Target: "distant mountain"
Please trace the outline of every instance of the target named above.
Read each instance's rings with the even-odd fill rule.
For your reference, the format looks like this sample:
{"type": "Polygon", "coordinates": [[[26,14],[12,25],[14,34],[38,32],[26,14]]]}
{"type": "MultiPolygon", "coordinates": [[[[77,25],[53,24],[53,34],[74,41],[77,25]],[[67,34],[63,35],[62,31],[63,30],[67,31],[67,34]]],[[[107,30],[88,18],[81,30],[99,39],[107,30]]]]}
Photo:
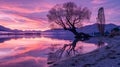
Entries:
{"type": "Polygon", "coordinates": [[[0,25],[0,31],[9,32],[34,32],[38,33],[42,31],[31,30],[28,30],[24,31],[16,29],[13,30],[9,28],[3,27],[5,26],[0,25]]]}
{"type": "MultiPolygon", "coordinates": [[[[69,40],[73,40],[74,38],[74,34],[67,30],[61,29],[55,29],[51,30],[48,30],[41,32],[42,36],[50,38],[60,39],[69,40]]],[[[94,24],[92,25],[83,26],[83,27],[77,29],[78,32],[82,32],[87,33],[91,35],[93,35],[94,32],[99,32],[98,29],[97,24],[94,24]]],[[[106,24],[105,27],[105,31],[106,31],[110,32],[113,28],[118,27],[117,25],[113,24],[106,24]]],[[[120,26],[119,27],[120,29],[120,26]]]]}
{"type": "MultiPolygon", "coordinates": [[[[94,25],[90,25],[84,26],[82,27],[77,29],[78,32],[90,33],[94,32],[98,32],[98,29],[97,24],[92,24],[94,25]]],[[[105,27],[105,31],[109,31],[107,32],[112,31],[110,30],[116,27],[119,27],[120,29],[120,26],[118,26],[114,24],[106,24],[105,27]]],[[[65,32],[63,33],[67,32],[66,33],[70,32],[63,29],[54,29],[52,30],[47,30],[43,32],[54,32],[58,33],[65,32]]]]}
{"type": "Polygon", "coordinates": [[[9,28],[3,27],[5,26],[0,25],[0,31],[11,32],[21,32],[21,30],[16,30],[18,29],[12,30],[9,28]]]}
{"type": "MultiPolygon", "coordinates": [[[[77,30],[77,31],[86,33],[99,32],[97,25],[98,24],[92,24],[94,25],[89,25],[82,27],[78,29],[77,30]]],[[[110,32],[113,28],[118,27],[120,28],[120,26],[118,26],[114,24],[106,24],[105,27],[105,31],[106,31],[110,32]]]]}
{"type": "Polygon", "coordinates": [[[12,31],[12,30],[1,25],[0,26],[0,31],[12,31]]]}

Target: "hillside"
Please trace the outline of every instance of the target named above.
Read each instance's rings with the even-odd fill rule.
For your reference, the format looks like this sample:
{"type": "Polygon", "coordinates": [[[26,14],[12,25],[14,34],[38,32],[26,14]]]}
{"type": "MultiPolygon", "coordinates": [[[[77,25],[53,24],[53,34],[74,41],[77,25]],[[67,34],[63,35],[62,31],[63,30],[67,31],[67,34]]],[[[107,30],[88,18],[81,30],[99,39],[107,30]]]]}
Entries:
{"type": "MultiPolygon", "coordinates": [[[[98,32],[97,24],[92,24],[94,25],[88,25],[77,29],[77,31],[87,33],[98,32]]],[[[120,29],[120,26],[118,26],[114,24],[106,24],[105,27],[105,31],[112,31],[110,30],[116,27],[119,27],[120,29]]],[[[54,29],[52,30],[47,30],[42,32],[55,32],[53,33],[57,32],[55,33],[64,32],[68,33],[70,32],[62,29],[54,29]]]]}
{"type": "MultiPolygon", "coordinates": [[[[89,33],[95,32],[98,32],[98,29],[97,24],[92,24],[94,25],[89,25],[82,27],[80,29],[76,29],[80,32],[89,33]]],[[[116,27],[119,27],[120,29],[120,26],[118,26],[114,24],[106,24],[105,27],[105,31],[106,31],[110,32],[111,30],[112,29],[116,27]]]]}
{"type": "Polygon", "coordinates": [[[24,31],[16,29],[13,30],[9,28],[5,27],[1,25],[0,26],[0,31],[3,32],[14,32],[14,33],[18,32],[22,32],[26,33],[31,32],[29,33],[35,32],[36,33],[40,33],[41,31],[32,30],[28,30],[24,31]]]}
{"type": "Polygon", "coordinates": [[[12,31],[12,30],[1,25],[0,26],[0,31],[12,31]]]}

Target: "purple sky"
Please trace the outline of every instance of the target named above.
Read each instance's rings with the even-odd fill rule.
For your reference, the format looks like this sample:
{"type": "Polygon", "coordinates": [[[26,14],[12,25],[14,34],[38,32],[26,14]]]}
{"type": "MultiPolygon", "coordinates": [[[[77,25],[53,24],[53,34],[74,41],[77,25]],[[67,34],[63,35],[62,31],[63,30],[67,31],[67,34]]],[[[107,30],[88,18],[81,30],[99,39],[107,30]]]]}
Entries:
{"type": "Polygon", "coordinates": [[[92,14],[91,18],[89,23],[84,23],[87,24],[96,23],[96,18],[98,9],[103,6],[105,9],[106,23],[112,23],[120,25],[120,18],[119,20],[120,16],[120,0],[0,0],[0,25],[2,25],[9,28],[13,29],[28,30],[44,30],[49,29],[50,25],[50,22],[48,22],[46,15],[49,10],[56,4],[60,4],[71,1],[77,4],[78,6],[87,7],[91,10],[92,14]]]}

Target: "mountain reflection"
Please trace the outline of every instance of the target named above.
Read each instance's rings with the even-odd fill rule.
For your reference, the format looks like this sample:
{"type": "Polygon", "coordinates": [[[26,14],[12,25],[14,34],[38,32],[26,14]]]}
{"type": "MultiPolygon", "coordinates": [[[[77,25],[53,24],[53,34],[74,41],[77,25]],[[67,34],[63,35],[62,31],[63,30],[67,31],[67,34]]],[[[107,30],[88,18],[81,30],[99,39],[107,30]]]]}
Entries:
{"type": "Polygon", "coordinates": [[[38,35],[0,35],[0,43],[1,43],[5,41],[13,39],[26,38],[40,38],[42,36],[38,35]]]}

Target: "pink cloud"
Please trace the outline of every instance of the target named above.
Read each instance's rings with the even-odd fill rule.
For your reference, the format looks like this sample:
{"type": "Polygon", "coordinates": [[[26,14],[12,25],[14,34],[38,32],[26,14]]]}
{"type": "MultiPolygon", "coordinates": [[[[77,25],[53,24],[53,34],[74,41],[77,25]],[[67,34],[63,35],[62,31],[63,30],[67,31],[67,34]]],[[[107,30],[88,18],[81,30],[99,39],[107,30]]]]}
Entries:
{"type": "Polygon", "coordinates": [[[3,1],[0,1],[1,2],[0,7],[1,8],[0,11],[1,9],[0,14],[0,25],[2,25],[12,29],[28,30],[44,30],[49,29],[49,24],[45,24],[49,22],[45,19],[41,19],[41,15],[39,15],[39,14],[43,12],[47,12],[51,7],[53,7],[54,4],[52,4],[47,2],[37,1],[39,2],[30,1],[25,1],[26,3],[26,5],[21,2],[23,1],[17,1],[19,2],[15,1],[11,2],[11,1],[6,2],[2,0],[3,1]],[[31,4],[31,3],[33,2],[33,4],[31,4]],[[38,12],[38,15],[35,15],[37,14],[38,12]],[[31,2],[30,4],[29,2],[30,2],[31,2]],[[35,12],[36,14],[34,14],[35,12]]]}
{"type": "Polygon", "coordinates": [[[22,13],[32,13],[41,12],[45,12],[49,10],[50,8],[54,6],[54,4],[49,2],[47,2],[40,0],[33,0],[35,1],[31,0],[27,1],[28,0],[19,0],[21,1],[17,0],[18,1],[14,0],[9,1],[11,0],[0,0],[0,8],[6,10],[14,11],[22,13]]]}
{"type": "Polygon", "coordinates": [[[105,11],[107,15],[112,15],[116,13],[117,12],[113,9],[106,9],[105,11]]]}
{"type": "Polygon", "coordinates": [[[14,11],[22,13],[31,13],[40,12],[44,12],[49,11],[47,10],[53,6],[53,5],[49,3],[42,3],[40,4],[44,6],[36,5],[29,5],[28,4],[29,8],[24,7],[26,6],[21,7],[20,5],[14,4],[15,5],[11,4],[9,4],[5,5],[7,4],[3,5],[0,5],[0,7],[1,9],[14,11]],[[34,6],[34,7],[33,8],[33,6],[34,6]],[[31,8],[30,9],[30,7],[31,7],[31,8]]]}
{"type": "Polygon", "coordinates": [[[48,26],[45,24],[48,21],[40,19],[40,20],[33,20],[33,19],[29,19],[29,18],[15,14],[5,14],[5,13],[1,13],[0,18],[1,20],[0,20],[0,24],[9,28],[11,28],[11,29],[20,29],[20,30],[45,30],[45,29],[49,29],[46,26],[48,26]],[[3,20],[5,19],[6,20],[6,18],[8,18],[8,20],[7,21],[2,21],[2,18],[3,20]],[[20,21],[21,19],[22,21],[20,21]],[[25,21],[23,22],[23,21],[25,21]]]}
{"type": "Polygon", "coordinates": [[[106,0],[92,0],[92,3],[95,4],[102,4],[106,2],[106,0]]]}

